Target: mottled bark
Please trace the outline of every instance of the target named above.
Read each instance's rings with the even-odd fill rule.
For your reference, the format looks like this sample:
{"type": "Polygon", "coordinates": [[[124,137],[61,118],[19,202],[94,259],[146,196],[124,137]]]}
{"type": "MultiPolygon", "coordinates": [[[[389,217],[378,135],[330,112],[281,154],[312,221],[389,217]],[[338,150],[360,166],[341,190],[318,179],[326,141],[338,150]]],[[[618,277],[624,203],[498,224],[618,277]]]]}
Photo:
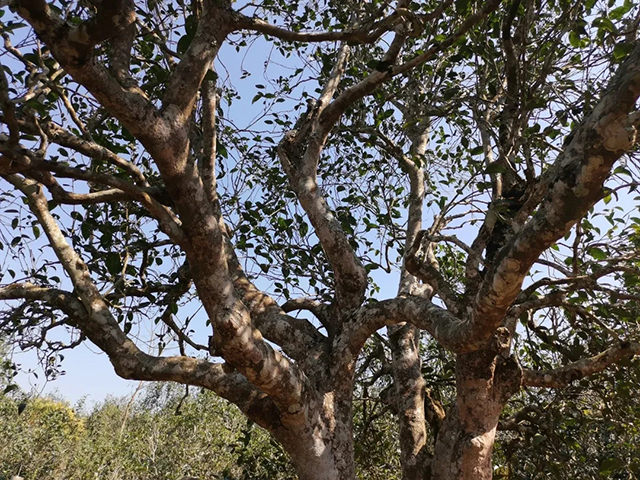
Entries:
{"type": "Polygon", "coordinates": [[[300,429],[290,432],[289,436],[281,440],[291,457],[300,480],[346,480],[355,479],[355,470],[352,420],[351,397],[344,397],[332,391],[318,395],[310,401],[306,425],[300,429]]]}
{"type": "MultiPolygon", "coordinates": [[[[401,462],[404,480],[418,480],[426,477],[428,473],[426,466],[428,459],[426,454],[427,436],[427,426],[425,416],[425,403],[426,383],[422,375],[422,362],[420,356],[420,330],[412,325],[407,323],[388,327],[389,342],[392,355],[392,369],[395,393],[393,405],[398,415],[401,462]]],[[[407,123],[415,124],[409,133],[411,145],[408,157],[393,144],[389,145],[409,179],[409,204],[405,246],[405,250],[409,250],[415,241],[422,226],[422,221],[425,192],[425,182],[423,165],[415,160],[424,158],[428,143],[429,121],[428,117],[418,122],[415,113],[404,109],[403,114],[407,123]]],[[[398,292],[402,295],[415,294],[419,291],[430,296],[435,290],[431,285],[420,285],[418,279],[409,273],[403,264],[398,292]]]]}
{"type": "Polygon", "coordinates": [[[422,375],[419,346],[420,340],[420,330],[409,324],[389,327],[389,340],[392,352],[392,367],[395,393],[393,402],[398,416],[403,480],[417,480],[426,478],[426,465],[428,458],[425,449],[427,442],[427,428],[425,416],[425,393],[426,383],[422,375]]]}
{"type": "Polygon", "coordinates": [[[462,354],[457,356],[456,379],[457,396],[455,402],[449,410],[438,434],[432,468],[432,480],[490,480],[493,475],[491,460],[497,426],[502,409],[510,397],[519,390],[522,379],[522,371],[515,360],[503,357],[503,353],[508,351],[508,341],[497,339],[497,344],[483,350],[467,354],[462,354]]]}

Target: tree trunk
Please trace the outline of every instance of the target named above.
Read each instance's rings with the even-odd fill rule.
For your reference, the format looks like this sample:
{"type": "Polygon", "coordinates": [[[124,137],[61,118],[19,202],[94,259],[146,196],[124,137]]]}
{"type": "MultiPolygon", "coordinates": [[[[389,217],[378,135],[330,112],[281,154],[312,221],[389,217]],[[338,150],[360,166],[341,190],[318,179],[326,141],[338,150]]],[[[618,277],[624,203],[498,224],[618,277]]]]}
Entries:
{"type": "Polygon", "coordinates": [[[425,388],[426,384],[421,371],[421,361],[419,352],[420,330],[408,324],[388,327],[390,345],[392,351],[395,394],[394,406],[397,410],[400,434],[401,463],[403,474],[403,480],[421,480],[427,478],[428,473],[424,462],[428,459],[425,451],[427,436],[424,405],[425,401],[425,388]]]}
{"type": "Polygon", "coordinates": [[[511,358],[506,359],[491,349],[458,356],[456,371],[457,400],[448,413],[438,434],[432,466],[432,480],[490,480],[493,474],[491,461],[497,425],[503,408],[510,397],[520,388],[522,373],[518,364],[511,358]]]}
{"type": "Polygon", "coordinates": [[[351,397],[344,399],[337,399],[334,392],[328,392],[320,397],[320,401],[311,403],[307,422],[301,427],[289,430],[284,436],[275,434],[289,454],[295,467],[299,480],[355,480],[355,470],[351,397]]]}
{"type": "Polygon", "coordinates": [[[496,428],[501,409],[494,402],[472,401],[463,406],[456,403],[448,414],[439,433],[436,444],[435,455],[432,467],[432,480],[490,480],[492,476],[491,460],[496,428]]]}

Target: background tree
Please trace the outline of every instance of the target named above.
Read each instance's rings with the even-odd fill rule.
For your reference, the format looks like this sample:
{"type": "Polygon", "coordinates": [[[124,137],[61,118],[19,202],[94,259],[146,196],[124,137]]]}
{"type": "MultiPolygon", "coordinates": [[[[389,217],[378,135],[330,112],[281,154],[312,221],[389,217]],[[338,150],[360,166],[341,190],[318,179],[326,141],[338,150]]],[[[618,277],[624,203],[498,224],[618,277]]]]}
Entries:
{"type": "MultiPolygon", "coordinates": [[[[183,2],[86,2],[4,1],[3,34],[7,60],[0,92],[5,132],[0,142],[7,258],[13,259],[0,298],[8,301],[1,328],[13,341],[45,352],[48,373],[55,375],[61,351],[88,339],[107,354],[120,377],[142,380],[169,380],[210,389],[231,402],[273,436],[289,454],[300,479],[354,479],[353,416],[375,416],[373,406],[397,413],[403,478],[489,478],[497,425],[506,431],[500,452],[506,467],[517,461],[516,442],[540,442],[567,427],[545,421],[559,407],[578,409],[537,388],[562,389],[580,380],[583,394],[595,405],[598,392],[605,403],[607,377],[586,378],[626,359],[640,353],[637,341],[638,224],[630,194],[638,187],[634,153],[640,90],[640,47],[635,46],[640,17],[632,2],[410,2],[265,2],[238,5],[218,0],[183,2]],[[235,85],[257,72],[245,62],[238,79],[227,67],[252,47],[264,52],[263,78],[251,91],[256,117],[239,125],[233,112],[242,97],[235,85]],[[140,325],[150,319],[158,325],[158,356],[143,352],[140,325]],[[387,294],[389,279],[400,273],[398,293],[387,294]],[[180,354],[162,356],[173,343],[180,354]],[[64,337],[49,335],[60,328],[70,332],[64,337]]],[[[613,456],[606,465],[633,471],[632,462],[613,456]]]]}

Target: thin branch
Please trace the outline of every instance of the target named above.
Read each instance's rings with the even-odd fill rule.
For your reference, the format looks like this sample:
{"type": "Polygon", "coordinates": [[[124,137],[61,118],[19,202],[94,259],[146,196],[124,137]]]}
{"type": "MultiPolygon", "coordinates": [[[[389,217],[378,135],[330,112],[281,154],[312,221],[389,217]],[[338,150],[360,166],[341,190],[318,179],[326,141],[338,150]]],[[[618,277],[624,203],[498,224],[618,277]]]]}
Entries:
{"type": "MultiPolygon", "coordinates": [[[[552,268],[558,271],[568,277],[572,277],[576,274],[563,266],[555,262],[550,261],[543,258],[539,258],[535,263],[542,265],[552,268]]],[[[574,255],[577,253],[574,248],[574,255]]]]}
{"type": "Polygon", "coordinates": [[[287,313],[295,311],[303,310],[311,312],[321,323],[326,330],[330,323],[328,315],[329,315],[329,306],[311,298],[304,297],[289,300],[282,304],[281,307],[282,311],[287,313]]]}
{"type": "MultiPolygon", "coordinates": [[[[62,146],[70,148],[90,158],[103,160],[131,174],[136,181],[143,186],[148,186],[145,176],[136,165],[112,152],[112,151],[90,140],[79,137],[52,121],[47,121],[37,120],[38,124],[46,135],[50,141],[62,146]]],[[[37,134],[37,127],[35,118],[32,122],[22,119],[19,121],[20,129],[25,132],[32,134],[37,134]]]]}
{"type": "Polygon", "coordinates": [[[250,17],[237,13],[234,20],[235,28],[254,31],[290,42],[315,42],[336,41],[363,44],[373,43],[385,33],[392,30],[397,23],[412,13],[405,9],[398,9],[388,16],[376,21],[365,21],[362,26],[354,29],[343,31],[311,32],[297,32],[282,28],[255,17],[250,17]]]}
{"type": "MultiPolygon", "coordinates": [[[[87,181],[110,186],[124,192],[132,198],[141,202],[153,217],[157,219],[162,230],[177,244],[185,244],[186,240],[179,220],[169,209],[153,198],[150,194],[150,190],[133,185],[126,181],[114,176],[98,172],[92,172],[58,163],[45,160],[39,155],[21,146],[15,149],[11,149],[0,139],[0,151],[3,155],[0,159],[0,172],[6,174],[20,171],[25,172],[31,170],[53,172],[62,177],[87,181]]],[[[58,194],[68,199],[72,198],[72,195],[58,190],[58,194]]]]}
{"type": "Polygon", "coordinates": [[[18,122],[16,115],[15,106],[11,101],[9,97],[9,88],[3,64],[0,64],[0,106],[2,109],[4,119],[9,129],[10,134],[8,143],[10,147],[14,147],[19,143],[20,133],[18,122]]]}
{"type": "Polygon", "coordinates": [[[439,270],[434,258],[427,254],[425,259],[420,258],[420,252],[428,250],[430,242],[427,232],[423,230],[417,236],[411,247],[405,254],[404,261],[408,272],[434,288],[435,292],[442,300],[450,311],[454,313],[461,313],[462,307],[458,295],[450,286],[442,274],[439,270]]]}

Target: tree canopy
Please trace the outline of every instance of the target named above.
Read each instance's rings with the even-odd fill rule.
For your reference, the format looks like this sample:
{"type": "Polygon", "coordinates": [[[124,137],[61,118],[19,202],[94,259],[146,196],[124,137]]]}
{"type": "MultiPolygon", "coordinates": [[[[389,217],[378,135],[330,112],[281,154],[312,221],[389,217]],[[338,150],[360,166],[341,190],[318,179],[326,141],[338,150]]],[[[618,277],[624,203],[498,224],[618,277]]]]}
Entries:
{"type": "Polygon", "coordinates": [[[640,94],[640,9],[630,1],[294,1],[231,2],[227,0],[151,1],[2,0],[3,48],[0,92],[3,132],[0,136],[0,245],[4,259],[0,331],[9,343],[41,351],[48,375],[55,376],[65,351],[89,340],[108,356],[117,374],[127,379],[177,382],[211,390],[235,405],[283,446],[302,480],[356,478],[354,427],[366,429],[387,411],[395,417],[404,479],[482,479],[494,476],[491,462],[498,429],[497,473],[507,477],[538,471],[545,462],[518,448],[525,444],[588,466],[584,472],[639,472],[632,445],[638,432],[624,430],[625,419],[639,414],[630,401],[638,391],[638,325],[640,221],[638,214],[637,99],[640,94]],[[587,424],[602,420],[598,442],[621,438],[619,447],[593,452],[567,440],[590,435],[587,424]]]}

